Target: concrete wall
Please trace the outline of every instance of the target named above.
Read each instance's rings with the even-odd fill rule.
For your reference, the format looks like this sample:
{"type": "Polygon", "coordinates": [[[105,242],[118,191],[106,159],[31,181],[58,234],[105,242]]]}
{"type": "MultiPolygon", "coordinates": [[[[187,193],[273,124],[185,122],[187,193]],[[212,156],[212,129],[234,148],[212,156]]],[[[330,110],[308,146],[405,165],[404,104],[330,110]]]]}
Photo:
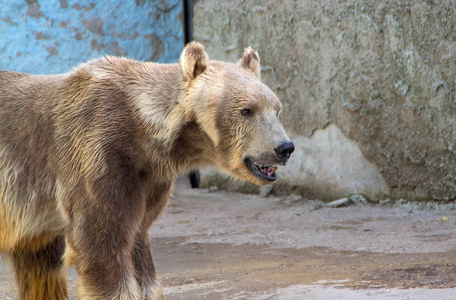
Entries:
{"type": "Polygon", "coordinates": [[[36,74],[57,73],[66,72],[73,66],[86,60],[106,54],[129,57],[140,60],[150,60],[162,62],[176,62],[184,45],[182,14],[183,5],[181,0],[163,0],[159,1],[139,0],[18,0],[11,1],[0,0],[0,69],[13,70],[36,74]]]}
{"type": "Polygon", "coordinates": [[[212,59],[237,61],[246,45],[259,51],[262,65],[262,80],[276,92],[284,105],[282,120],[298,148],[287,169],[280,170],[282,177],[277,186],[284,188],[288,186],[325,199],[331,199],[355,193],[363,193],[376,200],[387,196],[414,199],[454,200],[456,196],[456,101],[455,97],[456,59],[456,9],[453,1],[404,1],[350,0],[344,1],[304,0],[300,1],[268,0],[237,1],[233,0],[199,0],[194,6],[194,38],[205,45],[212,59]]]}

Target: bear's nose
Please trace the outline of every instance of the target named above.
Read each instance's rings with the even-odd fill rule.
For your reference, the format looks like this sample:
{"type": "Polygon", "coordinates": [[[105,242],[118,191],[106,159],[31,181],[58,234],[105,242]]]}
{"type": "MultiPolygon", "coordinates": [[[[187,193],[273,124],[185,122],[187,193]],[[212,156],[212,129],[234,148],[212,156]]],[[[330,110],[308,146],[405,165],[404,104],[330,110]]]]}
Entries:
{"type": "Polygon", "coordinates": [[[277,157],[285,162],[287,161],[291,154],[295,149],[295,148],[294,144],[290,141],[287,141],[282,143],[276,148],[274,148],[274,150],[276,154],[277,157]]]}

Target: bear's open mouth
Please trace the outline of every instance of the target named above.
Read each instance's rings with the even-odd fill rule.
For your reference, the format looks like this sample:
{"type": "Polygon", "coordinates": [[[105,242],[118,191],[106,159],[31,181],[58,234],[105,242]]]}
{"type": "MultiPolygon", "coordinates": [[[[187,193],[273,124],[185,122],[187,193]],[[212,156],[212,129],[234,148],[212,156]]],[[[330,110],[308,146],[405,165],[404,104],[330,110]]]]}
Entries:
{"type": "Polygon", "coordinates": [[[245,162],[245,163],[249,170],[258,178],[263,180],[272,182],[277,180],[277,176],[275,172],[277,169],[277,167],[273,165],[269,164],[265,165],[261,164],[258,164],[251,159],[246,157],[245,162]]]}

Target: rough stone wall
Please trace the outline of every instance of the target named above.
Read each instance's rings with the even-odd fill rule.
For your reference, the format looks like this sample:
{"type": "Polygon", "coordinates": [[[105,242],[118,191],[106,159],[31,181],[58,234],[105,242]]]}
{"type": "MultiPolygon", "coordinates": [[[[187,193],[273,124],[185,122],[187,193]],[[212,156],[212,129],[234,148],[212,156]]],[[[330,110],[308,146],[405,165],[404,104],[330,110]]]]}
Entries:
{"type": "Polygon", "coordinates": [[[184,45],[182,18],[183,5],[181,0],[165,0],[157,1],[135,0],[62,0],[57,1],[35,0],[0,0],[0,69],[12,70],[36,74],[57,73],[67,72],[74,65],[105,54],[120,56],[126,56],[140,60],[150,60],[162,62],[176,62],[184,45]]]}
{"type": "MultiPolygon", "coordinates": [[[[293,137],[305,144],[319,130],[325,130],[333,123],[350,141],[355,141],[365,159],[375,167],[380,177],[358,189],[344,190],[343,186],[349,186],[350,182],[362,179],[364,175],[345,181],[340,178],[333,182],[322,176],[323,169],[306,170],[305,156],[312,153],[297,150],[297,157],[289,163],[300,162],[299,166],[285,175],[286,180],[278,184],[297,186],[321,196],[321,189],[339,184],[343,188],[323,197],[329,198],[351,193],[365,193],[377,198],[384,194],[397,198],[451,200],[456,199],[456,101],[455,97],[456,59],[456,4],[450,0],[434,1],[379,1],[375,0],[317,1],[255,0],[247,1],[225,0],[199,0],[194,7],[194,39],[204,43],[212,58],[237,61],[246,45],[259,51],[262,65],[262,80],[276,92],[285,106],[280,118],[293,137]]],[[[319,160],[333,159],[329,154],[319,160]]]]}

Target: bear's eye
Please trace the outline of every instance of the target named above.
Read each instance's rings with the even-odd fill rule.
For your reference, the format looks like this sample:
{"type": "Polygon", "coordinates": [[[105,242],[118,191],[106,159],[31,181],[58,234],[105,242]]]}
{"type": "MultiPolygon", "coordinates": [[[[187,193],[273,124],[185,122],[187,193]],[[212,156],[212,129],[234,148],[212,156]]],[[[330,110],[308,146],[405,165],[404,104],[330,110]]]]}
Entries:
{"type": "Polygon", "coordinates": [[[242,111],[241,109],[241,114],[244,116],[251,116],[253,113],[251,109],[243,109],[242,111]]]}

